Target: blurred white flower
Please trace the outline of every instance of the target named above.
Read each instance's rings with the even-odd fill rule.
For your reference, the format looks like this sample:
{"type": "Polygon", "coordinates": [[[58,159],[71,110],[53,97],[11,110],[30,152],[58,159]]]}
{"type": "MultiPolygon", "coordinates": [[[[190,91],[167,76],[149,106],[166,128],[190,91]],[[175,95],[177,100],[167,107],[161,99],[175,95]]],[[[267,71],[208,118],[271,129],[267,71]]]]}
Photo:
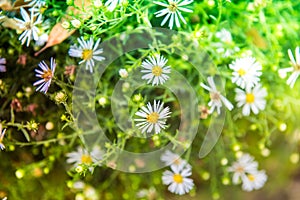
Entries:
{"type": "Polygon", "coordinates": [[[143,70],[140,71],[143,73],[145,73],[146,74],[142,76],[142,79],[148,80],[147,84],[148,83],[152,82],[152,85],[157,85],[165,83],[169,78],[168,74],[171,72],[170,66],[165,66],[168,61],[168,60],[161,55],[162,56],[158,55],[154,56],[149,56],[148,59],[147,59],[142,62],[142,66],[143,70]]]}
{"type": "Polygon", "coordinates": [[[260,80],[259,76],[263,73],[261,72],[262,68],[261,64],[257,62],[255,58],[251,57],[245,57],[243,58],[239,58],[234,61],[230,64],[229,65],[230,69],[234,70],[232,73],[232,82],[235,83],[242,88],[250,87],[251,88],[257,84],[260,80]]]}
{"type": "Polygon", "coordinates": [[[63,21],[61,25],[64,29],[66,29],[70,28],[70,23],[67,21],[63,21]]]}
{"type": "Polygon", "coordinates": [[[167,150],[162,154],[161,159],[161,161],[165,163],[167,166],[172,165],[174,169],[175,167],[177,171],[182,170],[184,168],[191,168],[191,165],[187,163],[187,161],[181,158],[180,157],[180,156],[168,150],[167,150]]]}
{"type": "Polygon", "coordinates": [[[0,72],[6,72],[6,68],[5,63],[6,65],[6,59],[5,58],[1,58],[0,56],[0,72]]]}
{"type": "MultiPolygon", "coordinates": [[[[91,150],[93,151],[89,152],[81,147],[78,147],[76,151],[69,153],[66,156],[68,157],[67,162],[68,163],[73,163],[75,168],[81,164],[84,164],[90,166],[100,161],[101,161],[102,158],[104,153],[100,149],[98,146],[96,146],[91,150]]],[[[90,168],[90,170],[91,172],[93,168],[90,168]]]]}
{"type": "Polygon", "coordinates": [[[239,47],[227,48],[229,47],[224,47],[223,44],[219,43],[217,43],[216,46],[218,47],[216,51],[217,51],[218,54],[222,54],[222,57],[226,58],[231,56],[235,53],[240,51],[240,48],[239,47]]]}
{"type": "Polygon", "coordinates": [[[232,37],[230,32],[224,28],[222,28],[221,31],[220,31],[216,33],[216,37],[220,39],[222,42],[227,43],[232,43],[232,37]]]}
{"type": "Polygon", "coordinates": [[[92,200],[99,200],[99,197],[97,192],[94,187],[93,187],[89,185],[85,187],[83,191],[83,195],[85,196],[85,199],[92,200]]]}
{"type": "Polygon", "coordinates": [[[105,106],[105,105],[107,102],[107,98],[105,97],[100,97],[98,101],[98,102],[101,106],[105,106]]]}
{"type": "Polygon", "coordinates": [[[102,6],[103,4],[102,5],[102,0],[94,0],[93,3],[96,8],[98,8],[102,6]]]}
{"type": "Polygon", "coordinates": [[[222,102],[228,110],[232,110],[234,106],[231,103],[231,102],[222,95],[221,94],[217,89],[213,79],[213,77],[208,77],[207,79],[209,86],[206,85],[202,83],[200,84],[201,86],[202,87],[210,92],[210,97],[211,101],[207,104],[212,108],[209,111],[209,113],[212,113],[215,109],[215,108],[217,109],[217,113],[220,114],[221,110],[220,109],[222,106],[222,102]]]}
{"type": "Polygon", "coordinates": [[[187,12],[192,13],[193,11],[189,9],[183,7],[193,2],[193,0],[168,0],[168,3],[164,3],[156,1],[154,1],[154,3],[164,7],[167,7],[163,9],[154,13],[156,16],[157,17],[165,16],[162,22],[161,21],[161,26],[163,26],[169,19],[169,28],[172,29],[175,21],[176,26],[179,27],[180,27],[180,20],[185,24],[187,23],[181,13],[182,12],[187,12]]]}
{"type": "Polygon", "coordinates": [[[228,168],[228,172],[233,172],[233,178],[232,180],[234,184],[238,184],[241,180],[242,182],[242,189],[245,191],[250,191],[259,189],[264,186],[264,185],[267,180],[267,176],[263,170],[259,171],[258,170],[258,164],[254,159],[253,157],[248,154],[244,154],[235,162],[234,162],[232,166],[228,168]]]}
{"type": "Polygon", "coordinates": [[[39,8],[45,6],[46,3],[45,0],[24,0],[24,2],[31,2],[27,5],[33,7],[38,7],[39,8]]]}
{"type": "Polygon", "coordinates": [[[173,166],[171,164],[171,167],[172,171],[167,170],[163,173],[162,180],[164,185],[169,185],[168,188],[169,191],[176,194],[182,195],[187,193],[193,188],[194,184],[192,179],[188,178],[192,174],[191,169],[192,168],[185,168],[181,170],[179,170],[173,166]]]}
{"type": "Polygon", "coordinates": [[[48,37],[49,37],[47,33],[45,33],[39,36],[38,37],[38,38],[35,42],[36,45],[38,46],[42,46],[48,41],[48,37]]]}
{"type": "Polygon", "coordinates": [[[73,183],[72,187],[77,190],[83,190],[86,185],[83,181],[77,181],[73,183]]]}
{"type": "Polygon", "coordinates": [[[151,132],[154,128],[155,133],[160,133],[161,129],[165,129],[166,125],[165,126],[166,120],[166,119],[170,117],[171,112],[169,112],[169,107],[163,108],[164,103],[160,103],[160,101],[156,102],[156,100],[154,100],[154,102],[153,107],[149,101],[146,108],[144,105],[139,111],[134,114],[138,116],[143,118],[139,119],[134,119],[134,120],[140,123],[136,124],[137,127],[138,125],[139,129],[142,129],[142,133],[147,132],[151,132]]]}
{"type": "Polygon", "coordinates": [[[250,115],[251,110],[254,114],[258,114],[260,110],[264,110],[266,105],[266,102],[265,97],[267,96],[267,92],[265,88],[262,88],[260,84],[257,84],[253,89],[247,88],[246,87],[246,91],[244,91],[238,88],[236,88],[236,95],[235,99],[238,103],[237,105],[238,107],[242,107],[243,106],[242,112],[244,116],[246,116],[250,115]]]}
{"type": "Polygon", "coordinates": [[[72,21],[71,19],[71,23],[74,28],[80,28],[81,24],[81,21],[77,19],[73,19],[72,21]]]}
{"type": "Polygon", "coordinates": [[[119,76],[120,74],[121,78],[127,78],[128,77],[128,73],[126,69],[120,69],[119,72],[119,76]]]}
{"type": "Polygon", "coordinates": [[[234,184],[238,184],[241,178],[247,173],[253,173],[257,171],[258,164],[255,160],[254,162],[254,157],[253,157],[248,154],[243,154],[237,161],[233,163],[231,167],[227,168],[229,172],[233,172],[233,176],[232,180],[234,184]]]}
{"type": "Polygon", "coordinates": [[[296,60],[294,57],[290,48],[288,51],[288,53],[292,66],[292,67],[281,69],[279,70],[279,74],[286,75],[286,73],[291,72],[292,72],[291,76],[288,79],[286,83],[292,88],[294,87],[294,85],[300,74],[300,48],[298,47],[297,46],[295,50],[295,54],[296,60]]]}
{"type": "Polygon", "coordinates": [[[137,192],[139,193],[136,194],[137,198],[146,198],[150,200],[152,199],[156,199],[157,195],[157,192],[155,188],[153,187],[148,188],[150,189],[143,189],[137,192]]]}
{"type": "Polygon", "coordinates": [[[117,6],[119,4],[121,4],[127,0],[107,0],[107,3],[106,1],[105,5],[108,9],[108,10],[112,12],[117,6]]]}
{"type": "Polygon", "coordinates": [[[253,190],[257,190],[263,187],[265,183],[267,180],[267,176],[265,172],[265,171],[261,170],[263,171],[256,171],[242,176],[242,182],[243,180],[242,188],[244,191],[248,191],[249,192],[253,190]]]}

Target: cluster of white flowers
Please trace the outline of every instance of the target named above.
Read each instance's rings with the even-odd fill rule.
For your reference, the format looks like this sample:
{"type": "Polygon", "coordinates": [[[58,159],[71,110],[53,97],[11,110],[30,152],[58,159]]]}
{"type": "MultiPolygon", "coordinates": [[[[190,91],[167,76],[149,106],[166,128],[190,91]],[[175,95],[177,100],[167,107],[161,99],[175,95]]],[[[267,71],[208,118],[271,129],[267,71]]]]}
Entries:
{"type": "Polygon", "coordinates": [[[242,180],[242,188],[244,191],[248,191],[257,190],[263,187],[265,183],[267,180],[267,176],[264,170],[258,170],[258,164],[254,159],[253,157],[248,154],[243,154],[237,161],[233,163],[231,167],[227,168],[229,172],[233,172],[233,176],[232,181],[235,184],[239,184],[242,180]]]}
{"type": "MultiPolygon", "coordinates": [[[[142,129],[142,133],[146,132],[148,133],[153,130],[157,133],[161,133],[161,129],[166,129],[166,119],[170,117],[171,112],[169,111],[169,107],[163,108],[164,103],[159,101],[154,100],[153,107],[149,101],[146,108],[144,105],[138,112],[134,114],[143,118],[134,119],[139,123],[135,125],[142,129]]],[[[147,82],[148,84],[152,82],[152,85],[164,84],[169,78],[167,74],[171,73],[170,66],[165,66],[168,60],[161,55],[157,55],[153,56],[150,56],[142,62],[142,68],[141,72],[146,74],[142,76],[142,79],[148,80],[147,82]]],[[[124,72],[122,70],[122,75],[124,72]]],[[[121,70],[119,73],[121,74],[121,70]]]]}
{"type": "Polygon", "coordinates": [[[162,180],[164,185],[168,185],[168,190],[173,193],[181,195],[188,193],[194,186],[193,179],[189,178],[192,174],[192,169],[191,165],[188,164],[186,160],[180,158],[180,156],[171,152],[171,151],[167,150],[161,157],[161,161],[165,163],[166,165],[170,166],[171,172],[170,170],[166,170],[163,174],[162,176],[162,180]]]}
{"type": "MultiPolygon", "coordinates": [[[[232,74],[232,82],[241,88],[235,88],[236,95],[235,99],[237,102],[237,107],[242,107],[242,115],[246,116],[250,115],[251,110],[254,114],[258,114],[260,110],[264,110],[266,105],[265,97],[267,96],[267,92],[265,88],[263,88],[259,82],[260,78],[262,67],[253,57],[246,57],[242,58],[239,58],[232,62],[229,66],[233,71],[232,74]]],[[[204,89],[209,91],[211,100],[208,104],[211,107],[208,113],[212,113],[216,109],[218,114],[220,114],[223,103],[228,110],[232,110],[234,106],[231,103],[228,99],[226,99],[217,89],[213,77],[208,77],[208,86],[203,83],[200,84],[204,89]]]]}
{"type": "Polygon", "coordinates": [[[95,189],[95,188],[88,184],[82,181],[77,181],[72,184],[72,188],[76,193],[75,200],[86,199],[93,200],[97,200],[99,199],[99,195],[98,195],[96,190],[95,189]]]}
{"type": "Polygon", "coordinates": [[[261,64],[257,62],[255,58],[251,57],[242,57],[244,58],[239,58],[232,62],[229,66],[233,71],[232,74],[232,82],[241,88],[236,88],[236,95],[235,99],[238,103],[237,104],[238,107],[243,107],[242,112],[243,115],[246,116],[250,115],[251,110],[254,114],[258,114],[260,110],[264,110],[266,105],[265,97],[267,96],[267,92],[265,88],[263,88],[259,82],[262,71],[261,73],[262,68],[261,64]]]}
{"type": "Polygon", "coordinates": [[[233,42],[231,33],[227,30],[224,28],[222,28],[221,31],[218,32],[217,31],[216,36],[221,42],[216,43],[217,50],[217,54],[218,53],[222,55],[222,57],[226,58],[233,55],[235,53],[241,50],[240,49],[240,48],[236,46],[233,42]]]}

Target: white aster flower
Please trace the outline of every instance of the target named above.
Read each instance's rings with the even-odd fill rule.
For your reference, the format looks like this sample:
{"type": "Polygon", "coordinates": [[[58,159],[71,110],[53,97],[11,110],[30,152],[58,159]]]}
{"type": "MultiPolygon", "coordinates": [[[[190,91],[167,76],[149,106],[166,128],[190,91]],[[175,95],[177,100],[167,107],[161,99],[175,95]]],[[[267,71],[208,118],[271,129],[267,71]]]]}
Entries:
{"type": "Polygon", "coordinates": [[[222,57],[226,58],[230,56],[239,51],[240,51],[240,48],[235,46],[233,42],[231,33],[227,30],[223,28],[222,30],[216,33],[216,37],[220,39],[221,42],[216,43],[217,51],[217,53],[222,54],[222,57]]]}
{"type": "Polygon", "coordinates": [[[81,21],[77,19],[73,19],[72,21],[71,19],[71,23],[73,27],[78,29],[78,27],[79,29],[81,25],[81,21]]]}
{"type": "Polygon", "coordinates": [[[164,152],[161,157],[161,161],[165,163],[167,166],[171,165],[179,171],[180,170],[182,170],[184,168],[191,168],[191,165],[187,163],[187,161],[181,158],[180,157],[180,156],[168,150],[164,152]]]}
{"type": "Polygon", "coordinates": [[[165,83],[169,78],[168,74],[171,72],[170,66],[165,66],[168,61],[168,60],[161,55],[162,56],[158,55],[154,56],[149,56],[148,59],[147,59],[142,62],[142,66],[143,70],[140,71],[143,73],[145,73],[146,74],[142,76],[142,79],[148,80],[147,84],[148,83],[152,82],[152,85],[156,85],[165,83]]]}
{"type": "Polygon", "coordinates": [[[138,126],[140,130],[141,128],[143,134],[145,131],[149,133],[150,132],[154,129],[155,133],[160,133],[161,129],[165,129],[166,125],[166,119],[170,117],[171,112],[169,112],[169,107],[163,108],[164,103],[160,103],[160,101],[156,102],[154,99],[154,103],[153,107],[149,101],[146,108],[144,105],[139,111],[134,114],[138,116],[143,118],[141,119],[133,119],[139,123],[135,125],[138,126]]]}
{"type": "Polygon", "coordinates": [[[0,123],[0,149],[3,150],[5,149],[5,146],[2,141],[3,141],[4,136],[6,131],[6,129],[2,130],[2,126],[0,123]]]}
{"type": "Polygon", "coordinates": [[[211,108],[209,111],[209,113],[212,113],[215,109],[215,108],[217,109],[217,113],[220,114],[221,110],[219,109],[222,107],[222,103],[230,110],[234,109],[233,108],[233,106],[229,100],[228,100],[222,95],[220,93],[217,89],[212,76],[207,78],[209,86],[206,85],[202,83],[200,84],[201,86],[202,87],[210,92],[210,96],[211,100],[208,104],[211,108]]]}
{"type": "Polygon", "coordinates": [[[86,185],[85,182],[81,181],[77,181],[73,183],[72,188],[73,188],[77,190],[83,190],[86,185]]]}
{"type": "Polygon", "coordinates": [[[41,68],[39,69],[35,69],[36,75],[36,77],[42,78],[41,79],[37,81],[32,85],[36,86],[39,85],[36,90],[37,91],[43,92],[46,94],[51,83],[52,79],[54,76],[54,74],[56,66],[55,59],[51,57],[50,62],[50,69],[48,66],[44,61],[41,61],[38,66],[41,68]]]}
{"type": "Polygon", "coordinates": [[[163,9],[154,13],[156,16],[157,17],[165,16],[162,22],[161,21],[161,26],[163,26],[169,19],[169,28],[172,29],[175,21],[176,26],[179,27],[180,27],[180,19],[185,25],[186,23],[186,22],[180,11],[184,12],[188,12],[192,13],[193,11],[189,9],[183,7],[193,2],[193,0],[168,0],[168,3],[164,3],[156,1],[154,1],[154,3],[164,7],[167,7],[163,9]]]}
{"type": "Polygon", "coordinates": [[[34,7],[38,7],[39,8],[45,6],[46,2],[43,0],[24,0],[24,2],[31,2],[27,4],[29,5],[28,6],[34,7]]]}
{"type": "Polygon", "coordinates": [[[81,164],[82,164],[90,166],[100,161],[101,161],[102,157],[103,157],[103,153],[98,146],[96,146],[91,150],[93,151],[89,152],[81,147],[78,147],[76,151],[69,153],[66,156],[68,157],[67,162],[68,163],[74,164],[74,167],[76,167],[81,164]]]}
{"type": "Polygon", "coordinates": [[[119,72],[119,76],[120,74],[121,78],[127,78],[128,77],[128,73],[126,69],[120,69],[119,72]]]}
{"type": "Polygon", "coordinates": [[[36,45],[38,46],[42,46],[48,41],[48,37],[49,37],[47,33],[43,33],[42,35],[38,36],[38,38],[35,42],[36,45]]]}
{"type": "Polygon", "coordinates": [[[260,170],[262,171],[258,171],[250,173],[246,175],[243,175],[242,178],[243,183],[242,185],[242,189],[249,192],[253,190],[257,190],[263,187],[265,183],[267,180],[267,176],[265,172],[266,171],[260,170]]]}
{"type": "Polygon", "coordinates": [[[89,185],[88,184],[85,188],[84,187],[83,194],[85,198],[83,199],[94,200],[99,200],[99,197],[97,192],[94,187],[93,187],[89,185]]]}
{"type": "Polygon", "coordinates": [[[121,4],[125,1],[127,0],[107,0],[107,3],[106,1],[105,5],[108,9],[108,10],[112,12],[117,6],[119,4],[121,4]]]}
{"type": "Polygon", "coordinates": [[[253,173],[257,171],[258,164],[255,160],[254,162],[254,157],[253,157],[248,154],[243,154],[237,161],[233,163],[231,167],[227,168],[229,172],[233,172],[233,176],[232,180],[234,184],[238,184],[241,178],[248,173],[253,173]]]}
{"type": "Polygon", "coordinates": [[[260,84],[257,84],[253,89],[247,88],[246,87],[246,91],[244,91],[238,88],[236,88],[236,95],[235,99],[238,103],[237,104],[238,107],[242,107],[243,106],[242,112],[244,116],[246,116],[250,115],[250,113],[251,109],[254,114],[258,114],[260,110],[264,110],[266,105],[266,102],[265,97],[267,96],[267,92],[265,88],[262,88],[260,84]]]}
{"type": "Polygon", "coordinates": [[[289,78],[288,77],[287,83],[292,89],[296,81],[300,74],[300,48],[298,47],[297,46],[295,50],[295,54],[296,60],[294,57],[290,48],[288,51],[288,53],[292,66],[292,67],[281,69],[279,71],[280,74],[286,74],[288,72],[293,72],[289,78]]]}
{"type": "Polygon", "coordinates": [[[141,198],[152,199],[156,199],[157,195],[157,191],[156,190],[153,186],[148,189],[143,189],[137,192],[136,196],[138,197],[136,198],[141,198]]]}
{"type": "Polygon", "coordinates": [[[32,9],[30,16],[28,14],[23,8],[20,8],[22,18],[24,19],[22,20],[15,18],[15,19],[17,22],[20,29],[24,30],[20,36],[19,39],[22,43],[22,46],[25,42],[27,40],[26,46],[29,46],[31,39],[38,40],[38,36],[39,30],[36,26],[37,25],[41,23],[42,23],[42,15],[38,14],[37,18],[32,9]],[[35,19],[36,17],[36,21],[35,19]]]}
{"type": "Polygon", "coordinates": [[[224,28],[222,28],[221,31],[220,31],[216,33],[216,37],[218,38],[223,42],[228,44],[232,43],[232,37],[230,32],[224,28]]]}
{"type": "Polygon", "coordinates": [[[216,44],[217,48],[217,53],[222,55],[222,57],[226,58],[231,56],[237,52],[241,51],[240,50],[240,48],[239,47],[227,48],[229,47],[224,47],[223,44],[219,43],[216,44]]]}
{"type": "Polygon", "coordinates": [[[5,63],[6,65],[6,59],[5,58],[1,58],[0,56],[0,72],[6,72],[6,68],[5,63]]]}
{"type": "Polygon", "coordinates": [[[99,44],[101,39],[99,38],[94,45],[94,40],[91,38],[87,41],[84,40],[82,36],[81,38],[78,38],[78,41],[80,45],[80,47],[74,46],[76,45],[71,46],[69,51],[69,55],[73,57],[77,57],[82,58],[82,61],[79,62],[79,64],[86,63],[86,69],[89,69],[91,73],[93,72],[93,68],[95,65],[95,60],[97,61],[101,61],[105,60],[105,58],[99,55],[103,53],[103,49],[102,48],[98,49],[99,44]]]}
{"type": "Polygon", "coordinates": [[[243,89],[247,87],[252,87],[258,83],[260,79],[259,76],[263,73],[261,72],[262,68],[261,64],[257,62],[255,58],[251,57],[245,57],[243,58],[239,58],[235,60],[232,64],[229,64],[230,69],[234,70],[232,73],[233,77],[232,78],[232,82],[235,83],[243,89]]]}
{"type": "Polygon", "coordinates": [[[187,193],[193,188],[194,184],[192,179],[188,178],[187,177],[191,176],[192,172],[191,173],[191,168],[185,168],[181,170],[179,170],[176,168],[172,166],[171,167],[172,171],[167,170],[163,173],[162,180],[164,185],[169,185],[168,188],[169,191],[176,194],[182,195],[187,193]]]}

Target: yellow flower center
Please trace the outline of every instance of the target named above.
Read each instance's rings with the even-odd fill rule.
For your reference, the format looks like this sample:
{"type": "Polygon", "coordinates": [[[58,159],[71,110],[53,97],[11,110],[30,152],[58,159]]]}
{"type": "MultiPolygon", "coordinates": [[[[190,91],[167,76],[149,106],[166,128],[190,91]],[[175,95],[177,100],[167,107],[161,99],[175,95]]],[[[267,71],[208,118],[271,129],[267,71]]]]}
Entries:
{"type": "Polygon", "coordinates": [[[177,9],[177,4],[173,2],[170,2],[168,8],[170,12],[175,12],[177,9]]]}
{"type": "Polygon", "coordinates": [[[91,49],[84,49],[82,53],[82,59],[84,60],[88,60],[92,58],[93,54],[93,50],[91,49]]]}
{"type": "Polygon", "coordinates": [[[243,69],[241,68],[237,71],[240,76],[244,76],[246,73],[247,72],[243,69]]]}
{"type": "Polygon", "coordinates": [[[85,164],[91,164],[92,163],[92,159],[90,155],[82,155],[81,158],[81,162],[85,164]]]}
{"type": "Polygon", "coordinates": [[[45,81],[46,82],[47,82],[51,79],[53,75],[52,76],[52,72],[49,68],[47,71],[43,71],[43,74],[41,76],[45,81]]]}
{"type": "Polygon", "coordinates": [[[180,158],[175,160],[174,161],[175,166],[176,165],[180,165],[181,163],[181,159],[180,158]]]}
{"type": "Polygon", "coordinates": [[[252,182],[255,181],[255,176],[254,176],[251,174],[247,175],[248,179],[252,182]]]}
{"type": "Polygon", "coordinates": [[[162,73],[162,68],[158,66],[154,66],[152,69],[152,74],[154,74],[156,76],[160,76],[162,73]]]}
{"type": "Polygon", "coordinates": [[[156,124],[159,118],[159,114],[157,112],[153,112],[151,113],[148,115],[147,115],[146,119],[149,123],[153,123],[154,124],[155,122],[156,124]]]}
{"type": "Polygon", "coordinates": [[[300,71],[300,65],[296,64],[297,65],[293,65],[295,71],[300,71]]]}
{"type": "Polygon", "coordinates": [[[25,25],[25,29],[28,30],[32,29],[32,25],[31,22],[26,22],[25,25]]]}
{"type": "Polygon", "coordinates": [[[220,98],[220,94],[217,92],[214,92],[210,93],[210,98],[213,100],[219,100],[220,98]]]}
{"type": "Polygon", "coordinates": [[[253,103],[255,101],[255,97],[252,93],[248,93],[247,95],[246,93],[246,102],[249,103],[253,103]]]}
{"type": "Polygon", "coordinates": [[[243,173],[245,171],[244,168],[245,167],[239,166],[236,168],[236,172],[243,173]]]}
{"type": "Polygon", "coordinates": [[[174,174],[173,177],[174,182],[178,183],[179,184],[183,182],[183,177],[179,174],[174,174]]]}

